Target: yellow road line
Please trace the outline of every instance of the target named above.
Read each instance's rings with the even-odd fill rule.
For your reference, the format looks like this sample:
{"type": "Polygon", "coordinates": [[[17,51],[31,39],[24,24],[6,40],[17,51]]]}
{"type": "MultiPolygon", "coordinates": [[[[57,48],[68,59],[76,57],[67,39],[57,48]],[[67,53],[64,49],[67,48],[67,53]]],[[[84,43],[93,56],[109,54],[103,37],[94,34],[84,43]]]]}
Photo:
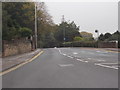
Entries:
{"type": "Polygon", "coordinates": [[[19,68],[28,63],[33,61],[34,60],[45,51],[42,51],[40,52],[35,56],[29,60],[26,61],[14,67],[2,72],[0,72],[0,76],[4,75],[12,71],[17,69],[18,68],[19,68]]]}
{"type": "MultiPolygon", "coordinates": [[[[108,52],[120,53],[120,51],[116,51],[110,50],[106,50],[103,48],[85,48],[86,49],[92,49],[99,50],[103,51],[104,50],[108,52]]],[[[84,48],[83,48],[83,49],[84,49],[84,48]]]]}
{"type": "Polygon", "coordinates": [[[100,49],[95,49],[97,50],[101,50],[101,51],[105,50],[105,51],[110,52],[119,53],[119,51],[108,50],[102,49],[104,48],[100,49]]]}
{"type": "Polygon", "coordinates": [[[120,53],[119,51],[117,51],[107,50],[105,50],[109,52],[120,53]]]}

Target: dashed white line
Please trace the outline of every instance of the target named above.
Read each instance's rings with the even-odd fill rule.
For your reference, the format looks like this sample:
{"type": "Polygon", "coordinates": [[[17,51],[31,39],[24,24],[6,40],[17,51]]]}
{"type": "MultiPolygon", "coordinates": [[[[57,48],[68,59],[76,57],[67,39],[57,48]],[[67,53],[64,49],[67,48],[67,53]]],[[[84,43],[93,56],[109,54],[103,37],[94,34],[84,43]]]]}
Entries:
{"type": "Polygon", "coordinates": [[[58,50],[61,55],[62,53],[60,49],[59,48],[58,50]]]}
{"type": "Polygon", "coordinates": [[[104,62],[106,60],[97,60],[90,58],[87,59],[94,61],[104,62]]]}
{"type": "Polygon", "coordinates": [[[73,54],[79,54],[77,52],[73,52],[73,54]]]}
{"type": "MultiPolygon", "coordinates": [[[[119,64],[117,63],[97,63],[93,64],[95,65],[108,68],[114,69],[118,69],[118,66],[107,66],[110,64],[119,64]],[[102,65],[104,64],[109,64],[107,65],[102,65]]],[[[73,59],[73,57],[71,56],[67,56],[67,54],[62,53],[60,49],[58,49],[60,54],[61,54],[68,57],[73,59]]],[[[69,64],[65,65],[60,65],[61,67],[70,66],[74,66],[72,64],[69,64]]],[[[84,60],[78,59],[76,59],[79,61],[88,63],[89,62],[84,60]]],[[[77,54],[79,53],[73,52],[73,54],[77,54]]],[[[104,60],[96,60],[99,61],[106,61],[104,60]]],[[[93,58],[88,58],[90,60],[93,58]]],[[[96,52],[100,52],[102,51],[98,51],[96,52]]]]}
{"type": "Polygon", "coordinates": [[[73,58],[72,56],[68,56],[66,57],[73,58]]]}
{"type": "Polygon", "coordinates": [[[88,61],[84,61],[87,63],[88,63],[88,61]]]}
{"type": "Polygon", "coordinates": [[[65,56],[67,55],[65,54],[61,54],[65,56]]]}

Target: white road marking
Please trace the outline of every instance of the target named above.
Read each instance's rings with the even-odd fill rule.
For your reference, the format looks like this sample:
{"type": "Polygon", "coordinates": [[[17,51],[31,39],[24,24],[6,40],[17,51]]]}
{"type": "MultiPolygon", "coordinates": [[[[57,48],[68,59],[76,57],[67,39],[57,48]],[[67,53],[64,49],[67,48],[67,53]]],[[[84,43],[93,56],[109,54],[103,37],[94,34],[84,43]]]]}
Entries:
{"type": "Polygon", "coordinates": [[[68,56],[66,57],[73,58],[72,56],[68,56]]]}
{"type": "Polygon", "coordinates": [[[115,69],[119,69],[117,67],[104,65],[102,64],[95,63],[95,65],[97,65],[103,67],[115,69]]]}
{"type": "Polygon", "coordinates": [[[79,61],[88,63],[88,61],[86,61],[79,59],[75,59],[79,61]]]}
{"type": "Polygon", "coordinates": [[[99,61],[106,61],[104,60],[96,60],[99,61]]]}
{"type": "Polygon", "coordinates": [[[84,61],[80,59],[76,59],[79,61],[84,62],[84,61]]]}
{"type": "Polygon", "coordinates": [[[104,53],[104,54],[109,52],[107,51],[95,51],[97,52],[104,53]]]}
{"type": "Polygon", "coordinates": [[[119,64],[117,63],[99,63],[102,64],[110,64],[108,65],[113,64],[119,64]]]}
{"type": "MultiPolygon", "coordinates": [[[[67,55],[67,54],[62,53],[60,49],[58,49],[59,53],[62,55],[66,56],[67,55]]],[[[75,57],[69,56],[66,57],[68,57],[73,59],[75,57]]]]}
{"type": "Polygon", "coordinates": [[[61,55],[62,53],[60,49],[59,48],[58,50],[61,55]]]}
{"type": "Polygon", "coordinates": [[[71,66],[75,66],[72,64],[59,64],[60,67],[64,67],[71,66]]]}
{"type": "Polygon", "coordinates": [[[106,60],[99,60],[101,59],[98,60],[90,58],[88,58],[89,60],[96,61],[101,61],[102,62],[106,60]]]}
{"type": "Polygon", "coordinates": [[[65,56],[67,55],[65,54],[61,54],[65,56]]]}
{"type": "Polygon", "coordinates": [[[102,52],[100,51],[95,51],[98,52],[102,52]]]}
{"type": "Polygon", "coordinates": [[[73,52],[73,54],[79,54],[77,52],[73,52]]]}
{"type": "Polygon", "coordinates": [[[88,61],[84,61],[87,63],[88,63],[88,61]]]}
{"type": "Polygon", "coordinates": [[[88,58],[90,60],[93,58],[88,58]]]}

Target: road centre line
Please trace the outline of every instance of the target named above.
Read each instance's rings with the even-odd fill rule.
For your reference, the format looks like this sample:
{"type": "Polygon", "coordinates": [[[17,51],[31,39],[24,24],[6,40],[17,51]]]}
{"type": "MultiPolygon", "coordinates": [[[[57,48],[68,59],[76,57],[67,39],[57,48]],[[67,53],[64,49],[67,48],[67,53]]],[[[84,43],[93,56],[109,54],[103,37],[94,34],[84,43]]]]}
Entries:
{"type": "MultiPolygon", "coordinates": [[[[104,64],[118,64],[116,63],[94,63],[94,65],[95,65],[108,68],[115,69],[117,70],[119,68],[117,66],[113,66],[103,65],[104,64]]],[[[88,63],[90,61],[86,61],[79,59],[75,59],[79,61],[88,63]]],[[[61,52],[60,48],[59,51],[62,55],[66,56],[68,54],[61,53],[61,52]]],[[[68,55],[67,57],[71,58],[75,58],[73,57],[68,55]]],[[[95,60],[98,61],[106,61],[104,60],[95,60]]],[[[77,54],[79,53],[73,52],[73,54],[77,54]]],[[[87,58],[90,60],[92,60],[92,58],[87,58]]],[[[98,51],[96,52],[100,52],[102,51],[98,51]]],[[[63,66],[64,66],[64,65],[63,64],[63,66]]]]}
{"type": "Polygon", "coordinates": [[[88,63],[88,61],[86,61],[79,59],[75,59],[79,61],[88,63]]]}
{"type": "Polygon", "coordinates": [[[105,62],[107,60],[100,60],[89,58],[87,58],[88,60],[93,61],[105,62]]]}
{"type": "MultiPolygon", "coordinates": [[[[62,51],[59,49],[58,49],[60,54],[61,54],[68,57],[73,59],[74,57],[68,55],[60,52],[62,51]]],[[[79,61],[88,63],[88,61],[80,60],[82,59],[76,59],[79,61]]],[[[75,53],[73,54],[79,54],[77,53],[73,52],[75,53]]]]}
{"type": "Polygon", "coordinates": [[[68,56],[66,57],[73,58],[72,56],[68,56]]]}
{"type": "Polygon", "coordinates": [[[77,52],[73,52],[73,54],[79,54],[77,52]]]}
{"type": "Polygon", "coordinates": [[[61,49],[58,49],[59,53],[61,54],[63,53],[59,50],[61,49]]]}
{"type": "Polygon", "coordinates": [[[65,56],[67,55],[65,54],[61,54],[65,56]]]}
{"type": "MultiPolygon", "coordinates": [[[[60,49],[58,49],[60,53],[61,54],[68,57],[73,59],[74,57],[68,55],[63,53],[62,54],[60,49]]],[[[76,59],[79,61],[88,63],[90,61],[85,61],[80,59],[76,59]]],[[[98,62],[102,61],[106,61],[104,60],[94,60],[96,61],[100,61],[98,62]]],[[[78,54],[75,52],[73,52],[73,54],[78,54]]],[[[92,58],[87,58],[90,60],[92,60],[92,58]]],[[[98,52],[99,52],[99,51],[98,50],[98,52]]],[[[100,50],[100,52],[101,52],[101,51],[100,50]]],[[[105,64],[106,64],[106,63],[105,62],[105,64]]],[[[110,62],[110,64],[111,64],[111,63],[110,62]]]]}

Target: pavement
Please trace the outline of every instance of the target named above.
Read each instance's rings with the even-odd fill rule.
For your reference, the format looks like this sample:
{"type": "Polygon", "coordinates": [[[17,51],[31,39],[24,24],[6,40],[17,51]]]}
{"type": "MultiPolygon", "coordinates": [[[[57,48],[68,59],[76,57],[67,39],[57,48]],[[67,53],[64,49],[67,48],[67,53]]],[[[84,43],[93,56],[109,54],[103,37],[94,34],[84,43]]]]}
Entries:
{"type": "Polygon", "coordinates": [[[13,56],[11,56],[5,57],[1,59],[2,61],[0,63],[0,68],[1,66],[0,71],[4,71],[18,65],[30,59],[36,55],[41,51],[41,49],[37,49],[37,50],[26,53],[13,56]]]}
{"type": "Polygon", "coordinates": [[[2,77],[2,84],[3,88],[118,88],[118,52],[111,52],[107,50],[103,49],[93,48],[50,48],[46,49],[42,49],[44,50],[44,53],[39,56],[33,61],[4,75],[2,77]]]}

